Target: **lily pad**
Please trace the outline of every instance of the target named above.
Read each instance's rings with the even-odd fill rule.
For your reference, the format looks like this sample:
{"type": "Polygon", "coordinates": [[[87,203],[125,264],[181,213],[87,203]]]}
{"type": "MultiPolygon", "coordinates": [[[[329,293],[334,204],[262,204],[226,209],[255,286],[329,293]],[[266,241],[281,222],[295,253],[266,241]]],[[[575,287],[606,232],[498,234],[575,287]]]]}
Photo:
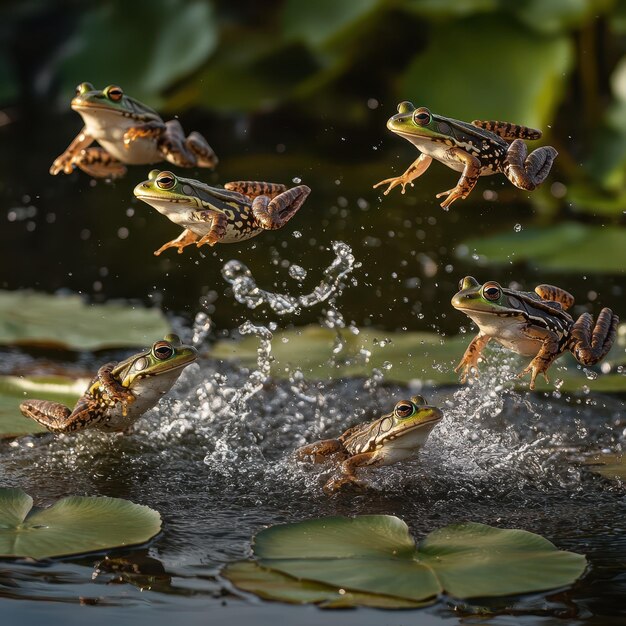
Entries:
{"type": "Polygon", "coordinates": [[[0,344],[24,345],[79,350],[97,350],[107,348],[136,347],[150,344],[170,331],[170,327],[160,309],[122,304],[88,305],[79,295],[56,296],[26,291],[0,291],[0,344]]]}
{"type": "Polygon", "coordinates": [[[29,434],[48,432],[45,428],[33,420],[23,416],[19,409],[19,403],[28,398],[39,398],[55,401],[73,407],[88,385],[88,379],[76,379],[58,376],[19,377],[11,376],[1,376],[0,381],[0,439],[9,438],[29,434]]]}
{"type": "Polygon", "coordinates": [[[626,229],[615,226],[594,226],[571,222],[566,222],[550,227],[534,227],[526,228],[519,232],[509,231],[489,237],[464,241],[461,256],[465,257],[476,252],[483,262],[506,264],[513,262],[529,262],[541,269],[570,272],[603,272],[622,273],[626,263],[626,229]]]}
{"type": "Polygon", "coordinates": [[[352,591],[321,583],[298,579],[276,571],[263,568],[253,561],[243,561],[227,565],[221,574],[231,581],[240,589],[254,594],[264,599],[286,602],[296,604],[313,603],[323,608],[348,608],[358,606],[365,606],[377,608],[418,608],[432,604],[435,600],[418,602],[390,596],[352,591]]]}
{"type": "Polygon", "coordinates": [[[0,488],[0,557],[9,558],[26,557],[39,560],[48,558],[103,551],[111,548],[143,544],[161,531],[161,521],[159,513],[148,507],[117,498],[72,496],[61,499],[49,508],[35,508],[31,497],[19,488],[0,488]]]}
{"type": "MultiPolygon", "coordinates": [[[[418,380],[429,385],[459,384],[459,379],[453,368],[460,360],[471,338],[471,334],[443,337],[435,333],[421,332],[389,332],[366,329],[355,335],[346,331],[339,332],[344,347],[336,356],[333,351],[338,334],[334,331],[314,325],[275,333],[272,343],[272,375],[277,378],[288,378],[296,370],[300,370],[310,379],[335,379],[352,376],[371,376],[375,368],[383,372],[386,380],[402,383],[418,380]]],[[[563,355],[555,367],[567,364],[567,369],[551,370],[552,378],[562,380],[560,391],[580,391],[582,387],[601,392],[626,391],[626,375],[616,372],[617,366],[626,364],[626,333],[622,332],[626,327],[622,325],[619,338],[603,362],[611,365],[611,374],[599,374],[597,368],[581,368],[570,355],[563,355]]],[[[251,368],[256,365],[258,341],[255,337],[247,337],[240,341],[223,340],[216,343],[211,352],[211,357],[238,361],[251,368]]],[[[537,391],[549,391],[555,389],[554,385],[537,380],[537,391]]],[[[520,389],[527,389],[527,381],[516,380],[513,384],[520,389]]],[[[519,356],[520,371],[529,361],[519,356]]],[[[487,348],[484,355],[493,359],[493,349],[487,348]]]]}
{"type": "Polygon", "coordinates": [[[546,590],[571,585],[584,571],[587,562],[583,555],[559,550],[550,542],[538,535],[520,530],[500,529],[477,523],[454,524],[431,533],[416,546],[405,523],[394,516],[368,515],[351,518],[332,517],[274,526],[260,532],[255,538],[253,548],[259,566],[305,581],[311,581],[347,590],[385,595],[412,601],[423,601],[444,593],[460,598],[505,596],[546,590]]]}

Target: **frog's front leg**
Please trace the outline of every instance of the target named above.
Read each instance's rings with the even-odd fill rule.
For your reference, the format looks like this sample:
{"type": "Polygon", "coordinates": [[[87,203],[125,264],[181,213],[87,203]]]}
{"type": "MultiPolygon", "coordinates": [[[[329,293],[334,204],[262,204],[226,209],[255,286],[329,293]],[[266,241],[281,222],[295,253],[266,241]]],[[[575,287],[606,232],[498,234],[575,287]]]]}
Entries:
{"type": "Polygon", "coordinates": [[[292,218],[302,205],[312,190],[307,185],[299,185],[280,193],[272,199],[268,196],[262,195],[255,197],[252,203],[252,212],[254,216],[263,228],[269,230],[273,230],[281,228],[292,218]]]}
{"type": "Polygon", "coordinates": [[[157,120],[153,120],[145,123],[136,125],[126,130],[123,137],[123,142],[126,148],[128,149],[133,141],[141,138],[144,139],[153,139],[157,141],[161,138],[167,126],[161,121],[157,120]]]}
{"type": "Polygon", "coordinates": [[[153,253],[155,256],[159,256],[165,250],[173,247],[178,249],[178,254],[182,254],[184,248],[197,242],[200,236],[193,232],[187,229],[185,229],[177,238],[166,243],[153,253]]]}
{"type": "Polygon", "coordinates": [[[367,484],[356,477],[356,469],[360,467],[376,464],[377,460],[376,457],[377,453],[374,451],[372,452],[366,452],[357,454],[345,460],[340,466],[341,472],[341,476],[332,479],[327,482],[323,489],[329,495],[336,493],[347,485],[352,485],[356,487],[363,487],[367,484]]]}
{"type": "Polygon", "coordinates": [[[118,363],[110,362],[99,368],[97,373],[97,377],[106,395],[112,403],[122,403],[125,414],[126,405],[135,401],[135,395],[120,383],[118,379],[113,375],[112,371],[118,363]]]}
{"type": "Polygon", "coordinates": [[[205,244],[212,246],[222,240],[225,236],[228,224],[228,220],[225,214],[219,212],[208,210],[193,212],[192,217],[193,220],[207,223],[211,223],[210,230],[196,242],[196,246],[200,247],[205,244]]]}
{"type": "Polygon", "coordinates": [[[460,377],[460,382],[465,383],[471,375],[477,376],[478,372],[478,362],[484,349],[492,337],[479,333],[469,344],[461,360],[454,371],[457,373],[461,372],[460,377]]]}
{"type": "Polygon", "coordinates": [[[592,315],[584,312],[574,324],[571,330],[570,350],[578,361],[584,365],[593,365],[606,356],[615,340],[619,319],[609,308],[602,308],[594,327],[592,315]]]}
{"type": "Polygon", "coordinates": [[[86,127],[84,127],[60,156],[55,159],[49,170],[49,174],[56,175],[63,171],[66,174],[71,174],[77,164],[78,166],[81,159],[81,154],[93,143],[94,139],[86,130],[86,127]]]}
{"type": "Polygon", "coordinates": [[[303,446],[297,449],[295,453],[298,460],[303,461],[309,459],[316,464],[323,463],[331,456],[341,453],[344,457],[348,455],[343,445],[338,439],[328,439],[315,442],[311,444],[303,446]]]}
{"type": "Polygon", "coordinates": [[[450,160],[457,161],[463,164],[464,168],[461,176],[455,188],[436,194],[437,198],[447,196],[440,206],[446,210],[456,199],[465,199],[475,186],[480,176],[481,168],[481,163],[478,158],[459,148],[451,148],[445,153],[450,160]]]}
{"type": "Polygon", "coordinates": [[[523,140],[517,139],[510,144],[503,166],[503,172],[516,187],[526,190],[532,191],[545,180],[558,153],[552,146],[546,146],[536,149],[527,156],[528,150],[523,140]]]}
{"type": "Polygon", "coordinates": [[[410,184],[413,186],[413,181],[424,173],[428,168],[432,162],[432,158],[423,152],[409,167],[401,176],[385,179],[373,185],[373,189],[385,184],[389,184],[388,188],[384,191],[384,195],[387,195],[395,186],[402,185],[401,193],[404,194],[406,186],[410,184]]]}
{"type": "Polygon", "coordinates": [[[574,304],[575,300],[571,294],[563,289],[552,285],[542,284],[535,287],[535,291],[543,300],[555,302],[560,304],[563,310],[567,310],[574,304]]]}
{"type": "Polygon", "coordinates": [[[50,431],[60,433],[70,432],[84,428],[87,423],[93,422],[94,415],[103,409],[86,393],[78,402],[73,411],[60,403],[44,400],[30,400],[20,403],[20,409],[23,415],[36,421],[50,431]]]}
{"type": "Polygon", "coordinates": [[[547,371],[557,357],[562,353],[557,335],[550,331],[531,327],[527,327],[524,331],[524,335],[532,340],[541,341],[541,347],[539,351],[529,364],[518,376],[520,379],[530,372],[531,378],[529,388],[532,391],[535,387],[535,380],[538,375],[542,374],[546,382],[549,382],[547,371]]]}

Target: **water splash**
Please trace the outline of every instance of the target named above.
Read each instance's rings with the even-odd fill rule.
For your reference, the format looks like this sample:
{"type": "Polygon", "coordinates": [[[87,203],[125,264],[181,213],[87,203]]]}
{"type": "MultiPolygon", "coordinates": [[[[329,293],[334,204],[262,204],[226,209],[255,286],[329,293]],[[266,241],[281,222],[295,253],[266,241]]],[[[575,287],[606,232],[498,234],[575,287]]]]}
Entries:
{"type": "Polygon", "coordinates": [[[335,259],[323,272],[323,278],[312,292],[298,296],[275,293],[262,289],[258,286],[249,268],[244,264],[237,260],[228,261],[222,268],[222,274],[225,280],[231,284],[234,296],[237,301],[253,309],[263,304],[267,304],[277,315],[297,314],[304,308],[310,308],[333,297],[340,295],[345,285],[344,280],[353,270],[361,266],[355,259],[350,246],[342,242],[332,242],[332,248],[335,254],[335,259]]]}

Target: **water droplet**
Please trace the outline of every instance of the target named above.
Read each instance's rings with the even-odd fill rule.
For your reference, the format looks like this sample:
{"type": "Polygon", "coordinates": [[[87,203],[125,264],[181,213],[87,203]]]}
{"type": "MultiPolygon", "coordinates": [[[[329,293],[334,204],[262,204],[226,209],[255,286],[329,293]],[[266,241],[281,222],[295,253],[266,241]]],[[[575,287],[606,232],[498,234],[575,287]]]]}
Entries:
{"type": "Polygon", "coordinates": [[[516,225],[515,223],[514,230],[516,232],[521,232],[522,228],[522,225],[518,223],[516,225]]]}

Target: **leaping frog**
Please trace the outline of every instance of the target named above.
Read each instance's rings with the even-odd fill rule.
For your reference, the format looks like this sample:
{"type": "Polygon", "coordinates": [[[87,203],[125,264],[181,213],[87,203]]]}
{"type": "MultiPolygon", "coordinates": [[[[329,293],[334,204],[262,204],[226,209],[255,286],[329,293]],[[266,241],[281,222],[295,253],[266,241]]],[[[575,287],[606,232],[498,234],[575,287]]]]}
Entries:
{"type": "Polygon", "coordinates": [[[397,402],[392,412],[371,422],[357,425],[347,430],[336,439],[322,440],[299,448],[296,452],[296,456],[300,461],[309,459],[316,463],[331,462],[337,467],[341,475],[330,479],[324,486],[324,491],[329,495],[338,491],[347,484],[364,485],[356,476],[356,470],[361,467],[388,465],[414,457],[425,443],[432,429],[444,417],[438,408],[429,406],[422,396],[414,396],[410,399],[397,402]]]}
{"type": "Polygon", "coordinates": [[[36,399],[22,402],[20,408],[22,414],[35,420],[52,432],[65,433],[90,428],[111,432],[125,431],[142,415],[151,408],[169,391],[185,368],[197,359],[197,351],[191,346],[183,345],[177,335],[169,334],[162,340],[155,342],[150,349],[134,355],[118,364],[114,362],[103,365],[73,409],[56,402],[36,399]]]}
{"type": "Polygon", "coordinates": [[[521,355],[534,357],[528,366],[521,372],[520,377],[530,372],[530,389],[534,389],[536,377],[541,373],[548,382],[547,370],[554,361],[568,349],[580,364],[588,366],[599,362],[609,351],[615,339],[619,318],[608,308],[602,308],[595,324],[590,313],[585,312],[575,321],[567,311],[574,303],[574,297],[563,289],[550,285],[538,285],[533,293],[504,288],[496,282],[490,281],[482,285],[474,277],[468,276],[459,282],[459,292],[452,297],[452,305],[472,319],[479,329],[479,333],[470,343],[455,371],[461,372],[461,381],[465,382],[470,375],[477,372],[477,364],[483,350],[490,340],[494,339],[503,346],[521,355]]]}
{"type": "Polygon", "coordinates": [[[178,119],[164,122],[154,110],[124,93],[120,86],[110,85],[103,90],[96,90],[92,84],[83,82],[78,87],[70,106],[82,116],[85,126],[68,147],[52,164],[49,173],[56,175],[62,172],[71,174],[75,165],[93,177],[119,178],[127,172],[124,164],[150,164],[166,160],[180,167],[215,167],[218,160],[213,150],[202,135],[194,131],[186,137],[178,119]],[[102,147],[90,147],[95,140],[102,147]]]}
{"type": "Polygon", "coordinates": [[[273,183],[242,181],[226,183],[223,188],[213,187],[199,181],[175,176],[171,171],[152,170],[149,174],[149,179],[137,185],[134,190],[134,195],[151,206],[184,229],[180,236],[166,243],[153,253],[158,256],[167,248],[177,248],[180,254],[186,246],[194,244],[199,247],[205,244],[212,246],[218,243],[235,243],[249,239],[266,230],[274,230],[282,227],[292,218],[302,205],[311,191],[309,187],[301,185],[288,189],[285,185],[273,183]]]}
{"type": "Polygon", "coordinates": [[[388,129],[414,144],[422,153],[401,176],[386,179],[375,184],[374,188],[389,183],[385,196],[396,186],[401,185],[403,194],[407,185],[424,173],[434,158],[462,174],[456,186],[435,196],[446,197],[440,206],[446,210],[456,199],[465,199],[476,185],[479,177],[501,172],[518,188],[531,191],[543,182],[549,173],[557,152],[552,146],[540,147],[529,154],[524,139],[536,140],[542,136],[541,131],[507,122],[474,120],[471,124],[432,113],[425,107],[415,108],[412,103],[406,101],[399,103],[398,112],[387,121],[388,129]]]}

